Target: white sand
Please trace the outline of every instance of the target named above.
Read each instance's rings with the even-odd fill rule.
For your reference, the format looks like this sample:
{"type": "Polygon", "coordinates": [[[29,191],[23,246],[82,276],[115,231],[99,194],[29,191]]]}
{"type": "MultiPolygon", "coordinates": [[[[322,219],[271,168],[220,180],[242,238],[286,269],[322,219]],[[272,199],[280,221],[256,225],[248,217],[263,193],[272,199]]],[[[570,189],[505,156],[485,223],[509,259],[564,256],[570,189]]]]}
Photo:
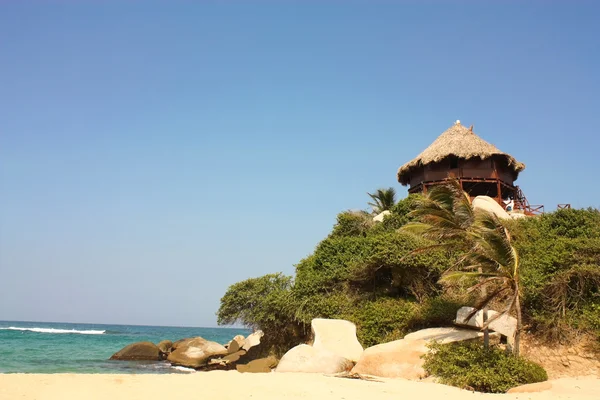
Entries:
{"type": "Polygon", "coordinates": [[[552,389],[539,393],[520,393],[499,395],[474,393],[439,384],[387,379],[382,382],[376,382],[330,377],[317,374],[283,373],[259,374],[242,374],[235,371],[216,371],[177,375],[105,375],[67,374],[0,374],[0,400],[93,400],[98,399],[107,400],[200,399],[242,399],[265,400],[288,399],[335,399],[354,400],[414,399],[421,400],[434,399],[453,400],[466,399],[559,399],[596,400],[600,398],[600,378],[563,379],[552,381],[552,389]]]}

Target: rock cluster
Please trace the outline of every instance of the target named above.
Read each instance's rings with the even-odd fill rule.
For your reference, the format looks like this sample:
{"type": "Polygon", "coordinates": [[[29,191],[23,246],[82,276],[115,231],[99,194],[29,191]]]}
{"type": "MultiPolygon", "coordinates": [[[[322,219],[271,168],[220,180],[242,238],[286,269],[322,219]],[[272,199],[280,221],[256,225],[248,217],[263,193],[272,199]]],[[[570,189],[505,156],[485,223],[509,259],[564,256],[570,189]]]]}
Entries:
{"type": "Polygon", "coordinates": [[[111,360],[159,361],[165,360],[174,366],[181,366],[198,370],[225,370],[236,369],[241,372],[269,372],[277,365],[277,361],[274,357],[258,358],[262,350],[260,345],[263,332],[258,330],[245,338],[239,334],[228,343],[224,345],[198,337],[181,339],[173,343],[166,340],[156,345],[150,342],[140,342],[129,345],[111,356],[111,360]]]}

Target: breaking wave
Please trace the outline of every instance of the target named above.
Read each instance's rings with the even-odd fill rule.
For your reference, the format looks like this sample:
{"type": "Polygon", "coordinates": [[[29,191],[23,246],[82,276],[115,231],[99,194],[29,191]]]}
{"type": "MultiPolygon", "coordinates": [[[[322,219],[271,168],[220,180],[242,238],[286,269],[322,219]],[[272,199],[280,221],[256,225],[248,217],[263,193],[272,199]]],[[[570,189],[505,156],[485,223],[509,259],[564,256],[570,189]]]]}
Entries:
{"type": "Polygon", "coordinates": [[[97,335],[105,334],[106,330],[83,330],[67,329],[45,328],[31,327],[33,328],[15,327],[7,327],[3,328],[0,328],[0,330],[26,331],[39,333],[62,334],[76,334],[97,335]]]}
{"type": "Polygon", "coordinates": [[[171,366],[171,368],[172,368],[179,371],[186,372],[196,372],[196,370],[192,368],[190,368],[179,366],[171,366]]]}

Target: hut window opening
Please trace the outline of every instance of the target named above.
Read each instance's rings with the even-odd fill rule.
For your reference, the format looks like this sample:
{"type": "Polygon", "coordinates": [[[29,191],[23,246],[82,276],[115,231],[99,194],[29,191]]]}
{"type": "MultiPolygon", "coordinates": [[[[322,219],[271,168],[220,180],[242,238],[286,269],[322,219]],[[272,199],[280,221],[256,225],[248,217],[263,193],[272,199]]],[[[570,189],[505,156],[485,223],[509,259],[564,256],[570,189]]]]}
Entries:
{"type": "Polygon", "coordinates": [[[498,196],[497,184],[494,182],[463,182],[463,190],[468,193],[472,197],[481,196],[488,196],[493,198],[497,198],[498,196]]]}
{"type": "Polygon", "coordinates": [[[450,167],[451,169],[455,169],[458,168],[458,158],[456,157],[450,157],[450,167]]]}

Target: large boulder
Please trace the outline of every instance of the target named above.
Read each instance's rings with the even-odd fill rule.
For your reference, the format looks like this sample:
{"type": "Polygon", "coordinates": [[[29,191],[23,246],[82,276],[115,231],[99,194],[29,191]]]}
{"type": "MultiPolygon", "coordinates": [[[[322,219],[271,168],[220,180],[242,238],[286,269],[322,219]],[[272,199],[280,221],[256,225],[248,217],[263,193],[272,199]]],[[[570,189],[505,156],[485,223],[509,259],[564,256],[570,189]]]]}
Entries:
{"type": "Polygon", "coordinates": [[[366,349],[358,362],[352,370],[352,373],[392,378],[400,378],[416,380],[426,375],[422,367],[423,363],[421,356],[427,352],[427,340],[416,340],[412,341],[403,339],[374,346],[366,349]]]}
{"type": "Polygon", "coordinates": [[[264,335],[263,330],[259,330],[255,332],[246,337],[242,346],[241,347],[242,349],[247,351],[251,348],[260,344],[261,339],[264,335]]]}
{"type": "Polygon", "coordinates": [[[172,351],[174,350],[181,346],[185,346],[186,345],[193,340],[197,338],[191,337],[193,338],[184,338],[174,342],[173,341],[171,349],[172,351]]]}
{"type": "Polygon", "coordinates": [[[346,359],[357,362],[361,356],[363,349],[356,336],[356,326],[352,323],[348,321],[339,319],[324,319],[319,318],[311,320],[311,328],[313,336],[313,342],[312,346],[316,349],[320,348],[325,349],[346,359]]]}
{"type": "Polygon", "coordinates": [[[472,200],[472,205],[474,209],[482,209],[489,212],[493,214],[500,219],[510,219],[511,217],[502,206],[500,206],[496,200],[488,196],[477,196],[472,200]]]}
{"type": "Polygon", "coordinates": [[[129,345],[125,347],[110,357],[111,360],[138,360],[157,361],[161,360],[161,353],[158,347],[154,344],[150,342],[138,342],[129,345]]]}
{"type": "Polygon", "coordinates": [[[391,378],[402,378],[412,380],[418,380],[426,375],[423,366],[424,360],[420,357],[428,352],[427,344],[432,341],[443,343],[478,339],[484,334],[478,331],[454,328],[429,328],[406,335],[404,339],[377,345],[366,349],[351,372],[360,374],[391,378]]]}
{"type": "Polygon", "coordinates": [[[178,344],[176,348],[168,355],[167,360],[174,365],[176,365],[193,368],[199,368],[207,365],[209,360],[221,356],[227,355],[227,349],[222,345],[213,341],[209,341],[201,337],[197,337],[178,344]]]}
{"type": "Polygon", "coordinates": [[[278,362],[275,357],[269,356],[271,357],[262,358],[250,361],[248,364],[240,364],[236,365],[237,372],[247,373],[267,373],[277,366],[278,362]]]}
{"type": "Polygon", "coordinates": [[[157,346],[161,352],[166,353],[170,353],[173,343],[169,340],[164,340],[160,342],[159,342],[157,346]]]}
{"type": "Polygon", "coordinates": [[[301,344],[289,350],[281,359],[277,367],[276,372],[291,372],[320,373],[333,374],[350,370],[354,364],[353,362],[324,348],[317,348],[305,344],[301,344]]]}

